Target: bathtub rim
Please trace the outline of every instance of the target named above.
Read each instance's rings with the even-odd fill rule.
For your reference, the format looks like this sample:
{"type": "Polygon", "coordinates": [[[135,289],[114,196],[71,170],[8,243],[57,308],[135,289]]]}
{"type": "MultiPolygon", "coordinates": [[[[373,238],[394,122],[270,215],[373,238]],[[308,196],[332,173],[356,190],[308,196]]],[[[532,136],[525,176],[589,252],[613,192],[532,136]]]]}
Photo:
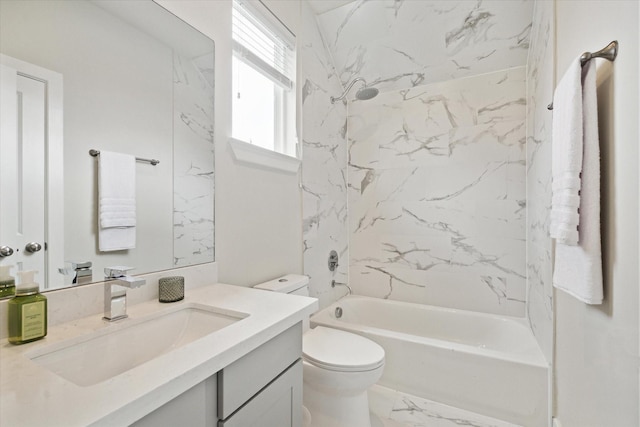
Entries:
{"type": "Polygon", "coordinates": [[[496,359],[505,361],[548,369],[550,365],[544,356],[530,327],[525,318],[444,307],[400,301],[377,298],[359,295],[348,295],[313,314],[310,319],[310,326],[313,328],[319,325],[356,333],[361,332],[391,338],[395,338],[417,344],[424,344],[431,345],[440,349],[457,351],[496,359]],[[427,309],[439,312],[458,313],[496,320],[514,322],[526,328],[535,347],[525,354],[511,353],[485,347],[410,334],[371,326],[345,322],[335,319],[332,314],[339,305],[348,299],[353,300],[367,300],[400,306],[409,305],[421,309],[427,309]]]}

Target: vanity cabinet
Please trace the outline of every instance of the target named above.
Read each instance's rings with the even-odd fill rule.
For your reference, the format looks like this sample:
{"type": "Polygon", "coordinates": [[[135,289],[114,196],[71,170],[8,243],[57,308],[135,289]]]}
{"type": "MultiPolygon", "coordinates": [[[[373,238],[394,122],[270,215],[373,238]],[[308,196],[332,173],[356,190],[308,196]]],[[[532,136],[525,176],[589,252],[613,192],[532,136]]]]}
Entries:
{"type": "Polygon", "coordinates": [[[301,360],[302,348],[302,325],[299,323],[231,364],[218,373],[218,416],[220,420],[219,427],[299,427],[302,423],[302,364],[301,360]]]}
{"type": "Polygon", "coordinates": [[[215,403],[217,399],[217,388],[216,375],[214,375],[188,390],[149,414],[132,424],[132,426],[139,427],[164,427],[187,426],[201,427],[210,426],[216,426],[217,420],[217,415],[215,403]]]}
{"type": "Polygon", "coordinates": [[[298,323],[232,363],[215,374],[134,423],[134,427],[159,427],[181,425],[211,427],[300,427],[302,423],[302,324],[298,323]]]}
{"type": "Polygon", "coordinates": [[[218,427],[300,427],[302,423],[302,362],[300,359],[290,367],[233,414],[226,419],[219,421],[218,427]]]}

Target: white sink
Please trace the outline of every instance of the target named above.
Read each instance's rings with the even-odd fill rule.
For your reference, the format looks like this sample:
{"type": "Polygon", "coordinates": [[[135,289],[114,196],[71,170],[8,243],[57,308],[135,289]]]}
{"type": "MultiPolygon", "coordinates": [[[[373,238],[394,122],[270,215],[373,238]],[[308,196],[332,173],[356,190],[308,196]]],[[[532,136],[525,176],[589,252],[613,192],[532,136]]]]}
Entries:
{"type": "Polygon", "coordinates": [[[248,316],[246,313],[219,311],[208,306],[191,304],[138,319],[125,319],[94,333],[43,348],[29,355],[32,361],[44,367],[58,375],[80,386],[91,386],[123,373],[155,358],[228,326],[248,316]]]}

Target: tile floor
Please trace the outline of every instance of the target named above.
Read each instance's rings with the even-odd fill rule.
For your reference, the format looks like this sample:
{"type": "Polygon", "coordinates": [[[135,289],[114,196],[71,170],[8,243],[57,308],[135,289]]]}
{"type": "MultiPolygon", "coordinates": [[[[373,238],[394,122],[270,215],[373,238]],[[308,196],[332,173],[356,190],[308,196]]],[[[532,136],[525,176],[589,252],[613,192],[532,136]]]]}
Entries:
{"type": "Polygon", "coordinates": [[[372,427],[458,427],[462,426],[473,427],[518,427],[517,425],[428,400],[400,392],[374,384],[368,391],[369,396],[370,410],[379,420],[372,422],[372,427]]]}

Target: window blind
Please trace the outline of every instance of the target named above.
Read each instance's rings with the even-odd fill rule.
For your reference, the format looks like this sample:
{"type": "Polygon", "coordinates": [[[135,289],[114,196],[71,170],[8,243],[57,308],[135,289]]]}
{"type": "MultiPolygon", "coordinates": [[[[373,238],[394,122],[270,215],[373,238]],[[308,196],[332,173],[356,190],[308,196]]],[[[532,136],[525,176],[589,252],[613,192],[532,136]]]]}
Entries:
{"type": "Polygon", "coordinates": [[[295,80],[295,36],[259,1],[235,0],[233,4],[232,28],[233,48],[234,55],[260,72],[275,83],[289,90],[293,88],[295,80]]]}

